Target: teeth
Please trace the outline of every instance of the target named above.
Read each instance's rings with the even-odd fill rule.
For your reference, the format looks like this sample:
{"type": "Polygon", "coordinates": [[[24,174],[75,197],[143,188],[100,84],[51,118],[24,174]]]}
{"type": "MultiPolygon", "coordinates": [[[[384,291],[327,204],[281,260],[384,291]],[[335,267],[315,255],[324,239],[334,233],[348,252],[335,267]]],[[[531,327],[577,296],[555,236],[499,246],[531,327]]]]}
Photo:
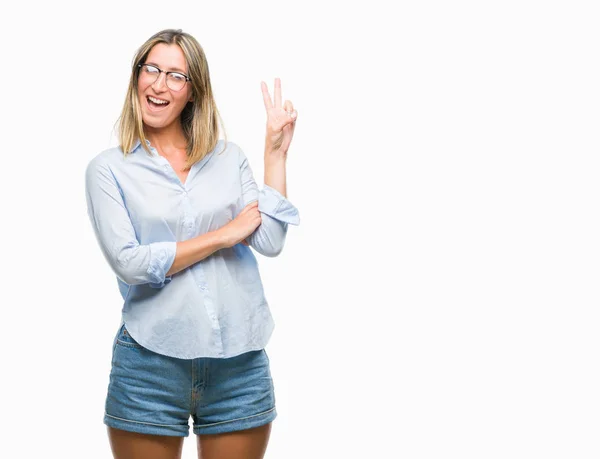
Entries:
{"type": "Polygon", "coordinates": [[[148,96],[148,99],[154,103],[159,104],[168,104],[168,101],[163,101],[159,99],[154,98],[150,96],[148,96]]]}

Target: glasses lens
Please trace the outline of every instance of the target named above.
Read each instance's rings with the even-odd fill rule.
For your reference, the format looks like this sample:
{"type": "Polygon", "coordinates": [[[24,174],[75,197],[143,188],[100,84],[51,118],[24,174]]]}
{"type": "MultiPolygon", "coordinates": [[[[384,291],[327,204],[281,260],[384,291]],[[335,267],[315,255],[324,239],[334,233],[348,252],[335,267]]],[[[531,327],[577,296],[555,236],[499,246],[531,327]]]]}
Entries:
{"type": "Polygon", "coordinates": [[[152,82],[156,80],[160,73],[160,72],[156,67],[149,65],[145,64],[141,66],[140,73],[140,77],[152,82]]]}
{"type": "Polygon", "coordinates": [[[158,69],[158,68],[155,67],[147,64],[145,64],[141,66],[142,73],[156,76],[160,73],[158,69]]]}
{"type": "Polygon", "coordinates": [[[167,86],[171,89],[175,91],[182,90],[186,83],[186,77],[182,74],[174,72],[167,73],[167,86]]]}

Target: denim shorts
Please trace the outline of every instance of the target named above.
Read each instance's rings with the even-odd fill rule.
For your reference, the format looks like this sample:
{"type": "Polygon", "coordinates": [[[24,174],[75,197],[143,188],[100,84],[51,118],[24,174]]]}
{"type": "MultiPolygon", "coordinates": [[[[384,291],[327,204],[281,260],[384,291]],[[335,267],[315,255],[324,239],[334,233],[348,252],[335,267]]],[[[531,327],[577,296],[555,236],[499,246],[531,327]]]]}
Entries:
{"type": "Polygon", "coordinates": [[[276,415],[274,387],[270,372],[268,357],[264,349],[252,351],[230,358],[211,358],[179,359],[158,354],[143,347],[130,336],[123,323],[115,337],[104,419],[106,425],[119,429],[147,434],[188,437],[189,433],[189,417],[193,419],[193,433],[198,434],[214,434],[248,429],[266,424],[274,420],[276,415]]]}

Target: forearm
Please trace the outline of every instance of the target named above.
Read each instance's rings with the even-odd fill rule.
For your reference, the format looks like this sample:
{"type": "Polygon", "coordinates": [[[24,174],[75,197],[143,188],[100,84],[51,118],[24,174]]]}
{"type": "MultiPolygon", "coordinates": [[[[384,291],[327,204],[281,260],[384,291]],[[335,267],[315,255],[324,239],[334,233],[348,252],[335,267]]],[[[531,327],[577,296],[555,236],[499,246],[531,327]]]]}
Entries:
{"type": "Polygon", "coordinates": [[[265,149],[264,162],[265,160],[264,173],[264,183],[277,191],[287,198],[286,185],[286,155],[278,152],[274,152],[267,143],[265,149]]]}
{"type": "Polygon", "coordinates": [[[170,276],[206,258],[218,250],[227,247],[226,243],[220,230],[216,230],[198,236],[185,241],[177,242],[175,260],[166,275],[170,276]]]}

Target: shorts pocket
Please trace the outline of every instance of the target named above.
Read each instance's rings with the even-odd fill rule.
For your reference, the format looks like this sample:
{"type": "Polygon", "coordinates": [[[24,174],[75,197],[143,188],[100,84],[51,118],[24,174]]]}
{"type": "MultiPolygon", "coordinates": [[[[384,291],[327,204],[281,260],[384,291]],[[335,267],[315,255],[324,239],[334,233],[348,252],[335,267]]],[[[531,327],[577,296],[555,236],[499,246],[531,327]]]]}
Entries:
{"type": "Polygon", "coordinates": [[[130,335],[126,328],[124,323],[121,328],[117,337],[116,344],[121,346],[139,349],[143,347],[133,339],[130,335]]]}

